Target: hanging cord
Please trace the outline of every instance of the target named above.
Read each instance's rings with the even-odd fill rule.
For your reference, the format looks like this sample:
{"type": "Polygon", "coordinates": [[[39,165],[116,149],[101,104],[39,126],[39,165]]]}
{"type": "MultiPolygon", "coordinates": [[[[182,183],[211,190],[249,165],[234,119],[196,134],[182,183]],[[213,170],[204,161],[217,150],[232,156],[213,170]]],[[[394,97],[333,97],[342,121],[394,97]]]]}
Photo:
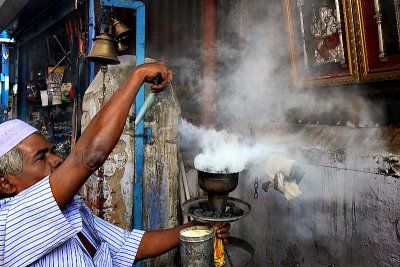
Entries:
{"type": "MultiPolygon", "coordinates": [[[[104,219],[105,210],[104,209],[105,200],[104,193],[104,183],[105,179],[104,168],[104,164],[98,169],[97,176],[98,177],[97,184],[97,196],[99,205],[98,208],[98,213],[99,217],[104,219]]],[[[102,89],[102,98],[100,106],[100,109],[104,106],[105,102],[105,96],[106,88],[105,81],[106,73],[108,69],[107,65],[103,65],[99,68],[103,74],[102,89]]]]}
{"type": "Polygon", "coordinates": [[[103,74],[102,92],[102,100],[100,108],[104,106],[105,102],[105,93],[106,89],[105,82],[106,73],[108,70],[108,69],[107,65],[102,65],[101,67],[101,71],[103,74]]]}
{"type": "MultiPolygon", "coordinates": [[[[256,143],[255,138],[255,134],[254,125],[250,122],[248,125],[249,128],[252,141],[251,141],[253,145],[256,143]]],[[[258,197],[258,188],[259,186],[258,179],[256,176],[254,184],[254,199],[257,199],[258,197]]]]}

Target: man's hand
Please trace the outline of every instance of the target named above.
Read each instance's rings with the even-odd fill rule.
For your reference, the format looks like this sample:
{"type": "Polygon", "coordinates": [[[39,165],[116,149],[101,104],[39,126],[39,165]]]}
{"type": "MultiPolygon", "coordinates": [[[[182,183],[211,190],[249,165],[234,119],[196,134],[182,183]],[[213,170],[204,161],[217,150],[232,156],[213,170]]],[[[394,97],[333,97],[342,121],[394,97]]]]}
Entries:
{"type": "MultiPolygon", "coordinates": [[[[180,244],[180,231],[183,229],[194,226],[206,226],[211,228],[211,225],[192,220],[192,221],[174,228],[162,230],[146,231],[143,237],[141,242],[137,253],[136,260],[137,261],[160,255],[174,248],[180,244]]],[[[228,244],[228,240],[229,234],[230,224],[224,224],[217,229],[216,238],[221,239],[224,245],[228,244]]]]}
{"type": "MultiPolygon", "coordinates": [[[[216,232],[216,236],[218,239],[222,239],[223,244],[226,245],[228,244],[229,232],[231,226],[228,222],[227,224],[223,224],[219,227],[218,228],[216,232]]],[[[208,224],[202,223],[194,220],[190,222],[187,224],[190,226],[202,225],[203,226],[209,227],[211,228],[212,226],[208,224]]]]}
{"type": "Polygon", "coordinates": [[[231,227],[229,223],[227,224],[225,224],[218,228],[216,232],[216,236],[218,239],[222,239],[223,244],[226,245],[228,244],[229,233],[230,227],[231,227]]]}
{"type": "Polygon", "coordinates": [[[144,73],[144,81],[153,84],[151,87],[152,91],[157,92],[155,91],[160,91],[164,90],[171,81],[173,76],[173,75],[172,71],[168,69],[166,63],[161,61],[160,62],[150,63],[146,63],[139,66],[141,73],[144,73]],[[159,79],[160,80],[156,81],[155,80],[159,78],[159,79]]]}

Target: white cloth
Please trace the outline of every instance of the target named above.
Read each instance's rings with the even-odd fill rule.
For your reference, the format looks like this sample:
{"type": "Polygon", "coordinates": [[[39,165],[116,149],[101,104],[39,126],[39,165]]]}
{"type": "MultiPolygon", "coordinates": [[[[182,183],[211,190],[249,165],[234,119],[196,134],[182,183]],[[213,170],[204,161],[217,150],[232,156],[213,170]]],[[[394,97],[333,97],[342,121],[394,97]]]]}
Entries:
{"type": "Polygon", "coordinates": [[[0,266],[9,267],[14,266],[19,267],[30,266],[34,267],[43,266],[95,267],[132,266],[141,240],[144,232],[139,230],[129,232],[111,224],[95,216],[78,196],[61,212],[52,194],[48,177],[41,181],[13,197],[0,200],[0,266]],[[88,253],[78,237],[80,231],[96,249],[96,253],[93,258],[88,253]]]}
{"type": "Polygon", "coordinates": [[[286,199],[289,200],[300,196],[302,193],[299,188],[299,187],[296,182],[292,182],[286,181],[284,180],[284,176],[282,172],[278,172],[280,173],[277,173],[275,178],[276,182],[274,180],[275,186],[274,184],[275,189],[283,193],[286,199]]]}
{"type": "Polygon", "coordinates": [[[37,129],[22,121],[18,119],[13,119],[0,124],[0,157],[1,157],[34,132],[38,131],[37,129]]]}
{"type": "Polygon", "coordinates": [[[276,154],[272,154],[274,155],[269,156],[266,166],[267,176],[271,178],[269,179],[274,179],[275,176],[279,173],[283,173],[284,176],[289,176],[291,168],[296,162],[295,161],[276,154]]]}
{"type": "Polygon", "coordinates": [[[302,194],[297,183],[293,181],[286,181],[284,177],[289,176],[292,166],[297,162],[294,160],[292,160],[279,155],[271,155],[268,160],[266,166],[267,179],[271,182],[271,185],[274,184],[274,188],[284,194],[285,198],[288,200],[298,197],[302,194]]]}

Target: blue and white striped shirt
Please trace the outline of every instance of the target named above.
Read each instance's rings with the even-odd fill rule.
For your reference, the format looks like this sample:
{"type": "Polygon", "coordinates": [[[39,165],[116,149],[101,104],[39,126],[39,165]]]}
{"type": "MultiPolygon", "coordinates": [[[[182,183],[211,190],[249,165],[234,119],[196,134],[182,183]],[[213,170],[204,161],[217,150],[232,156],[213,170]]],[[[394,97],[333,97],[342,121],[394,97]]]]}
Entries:
{"type": "Polygon", "coordinates": [[[0,265],[5,267],[14,266],[20,267],[27,266],[56,266],[81,267],[86,266],[95,267],[132,266],[141,240],[144,232],[139,230],[129,232],[96,217],[78,196],[61,212],[51,192],[48,176],[41,181],[13,197],[0,200],[0,265]],[[96,249],[96,253],[92,259],[77,235],[80,231],[96,249]]]}

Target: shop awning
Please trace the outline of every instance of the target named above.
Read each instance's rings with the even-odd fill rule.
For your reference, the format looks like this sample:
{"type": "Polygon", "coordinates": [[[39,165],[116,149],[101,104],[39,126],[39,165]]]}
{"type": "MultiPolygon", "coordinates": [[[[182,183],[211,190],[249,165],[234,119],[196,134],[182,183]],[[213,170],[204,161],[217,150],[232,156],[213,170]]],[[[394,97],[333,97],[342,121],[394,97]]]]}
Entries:
{"type": "Polygon", "coordinates": [[[1,32],[6,29],[7,26],[17,15],[26,5],[29,1],[30,0],[0,0],[0,15],[1,13],[0,20],[0,32],[1,32]]]}
{"type": "Polygon", "coordinates": [[[4,31],[12,38],[17,38],[21,35],[30,35],[39,32],[52,25],[57,20],[63,17],[67,13],[72,11],[74,6],[74,0],[63,1],[45,0],[0,0],[0,33],[4,31]]]}

